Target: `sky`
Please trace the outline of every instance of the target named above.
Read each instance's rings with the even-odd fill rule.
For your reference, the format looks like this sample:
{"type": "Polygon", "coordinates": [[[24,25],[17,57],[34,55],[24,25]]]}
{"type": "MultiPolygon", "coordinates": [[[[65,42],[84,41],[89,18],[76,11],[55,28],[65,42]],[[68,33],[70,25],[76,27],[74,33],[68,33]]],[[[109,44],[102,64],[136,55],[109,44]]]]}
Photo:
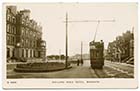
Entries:
{"type": "MultiPolygon", "coordinates": [[[[81,20],[115,20],[115,22],[100,22],[95,41],[96,40],[97,41],[103,40],[105,45],[105,48],[107,48],[108,43],[114,40],[115,40],[115,38],[128,30],[132,31],[132,27],[134,27],[134,31],[138,30],[137,29],[137,14],[137,3],[39,3],[17,3],[19,4],[14,4],[12,5],[16,5],[18,10],[28,9],[31,11],[30,18],[35,20],[42,25],[43,29],[42,31],[43,33],[43,37],[42,35],[43,40],[46,40],[47,55],[58,54],[65,54],[65,33],[66,29],[65,24],[63,21],[65,21],[66,13],[67,11],[68,15],[68,20],[72,21],[81,20]]],[[[97,22],[82,22],[76,23],[78,22],[74,22],[72,23],[68,23],[68,55],[73,56],[71,55],[80,54],[81,44],[81,40],[83,43],[83,53],[89,53],[89,42],[93,40],[97,24],[97,22]]]]}

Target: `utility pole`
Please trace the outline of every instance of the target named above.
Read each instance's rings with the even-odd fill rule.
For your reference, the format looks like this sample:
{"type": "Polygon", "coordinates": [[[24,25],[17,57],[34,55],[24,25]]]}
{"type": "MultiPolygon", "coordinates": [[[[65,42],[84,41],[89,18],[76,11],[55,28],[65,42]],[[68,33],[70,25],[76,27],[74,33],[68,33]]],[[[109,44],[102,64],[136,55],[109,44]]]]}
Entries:
{"type": "Polygon", "coordinates": [[[83,42],[81,40],[81,62],[83,59],[83,55],[82,57],[83,53],[82,55],[83,49],[83,42]]]}
{"type": "Polygon", "coordinates": [[[81,40],[81,65],[83,65],[83,42],[81,40]]]}
{"type": "Polygon", "coordinates": [[[68,64],[67,65],[68,61],[68,14],[66,12],[66,57],[65,64],[65,68],[67,68],[68,64]]]}
{"type": "Polygon", "coordinates": [[[59,49],[59,59],[61,62],[61,49],[59,49]]]}

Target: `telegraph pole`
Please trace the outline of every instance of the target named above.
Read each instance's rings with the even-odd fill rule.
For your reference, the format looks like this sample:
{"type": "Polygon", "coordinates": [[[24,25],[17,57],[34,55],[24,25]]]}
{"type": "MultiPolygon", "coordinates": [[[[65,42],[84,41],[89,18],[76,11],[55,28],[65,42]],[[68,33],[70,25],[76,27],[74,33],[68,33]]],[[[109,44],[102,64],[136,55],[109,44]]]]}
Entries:
{"type": "Polygon", "coordinates": [[[81,65],[83,65],[83,42],[81,40],[81,65]]]}
{"type": "Polygon", "coordinates": [[[82,53],[83,51],[83,42],[81,40],[81,62],[83,58],[82,54],[83,55],[82,53]]]}
{"type": "Polygon", "coordinates": [[[61,60],[61,49],[59,49],[59,60],[61,60]]]}
{"type": "Polygon", "coordinates": [[[66,12],[66,57],[65,64],[65,68],[67,68],[68,64],[67,66],[68,58],[68,14],[66,12]]]}

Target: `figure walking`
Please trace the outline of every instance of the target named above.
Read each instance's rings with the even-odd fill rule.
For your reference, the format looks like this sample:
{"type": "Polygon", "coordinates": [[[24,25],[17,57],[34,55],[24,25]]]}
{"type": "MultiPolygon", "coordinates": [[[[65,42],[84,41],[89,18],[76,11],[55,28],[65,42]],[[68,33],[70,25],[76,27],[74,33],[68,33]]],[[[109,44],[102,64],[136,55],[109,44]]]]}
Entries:
{"type": "Polygon", "coordinates": [[[80,60],[78,58],[77,62],[77,66],[79,66],[80,60]]]}
{"type": "Polygon", "coordinates": [[[83,59],[81,59],[81,65],[83,65],[83,59]]]}

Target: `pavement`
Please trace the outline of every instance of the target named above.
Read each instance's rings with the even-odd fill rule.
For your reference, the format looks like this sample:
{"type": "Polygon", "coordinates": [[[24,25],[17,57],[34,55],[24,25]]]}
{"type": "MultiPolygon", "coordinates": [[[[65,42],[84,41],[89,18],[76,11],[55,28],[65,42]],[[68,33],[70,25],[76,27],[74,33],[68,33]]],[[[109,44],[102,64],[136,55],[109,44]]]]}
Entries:
{"type": "Polygon", "coordinates": [[[125,63],[115,62],[110,62],[112,61],[105,60],[105,62],[112,63],[118,65],[116,64],[124,66],[134,67],[134,65],[129,64],[125,63]]]}
{"type": "Polygon", "coordinates": [[[119,76],[118,75],[119,78],[123,77],[124,78],[128,78],[126,77],[131,78],[135,77],[134,76],[134,65],[127,64],[123,63],[111,62],[106,60],[105,63],[105,68],[103,69],[107,69],[110,71],[106,71],[109,73],[113,75],[117,74],[117,75],[121,74],[119,75],[123,74],[122,75],[121,77],[119,76]],[[112,72],[108,69],[114,70],[114,73],[110,73],[112,72]]]}
{"type": "Polygon", "coordinates": [[[76,64],[71,64],[72,68],[59,71],[51,72],[47,72],[31,73],[25,73],[15,72],[11,70],[9,71],[7,71],[8,76],[6,77],[11,78],[133,78],[134,76],[134,67],[129,65],[120,64],[116,63],[113,63],[109,61],[105,61],[105,65],[104,65],[103,69],[92,69],[90,66],[90,62],[89,60],[85,60],[83,65],[76,66],[78,65],[76,64]]]}

